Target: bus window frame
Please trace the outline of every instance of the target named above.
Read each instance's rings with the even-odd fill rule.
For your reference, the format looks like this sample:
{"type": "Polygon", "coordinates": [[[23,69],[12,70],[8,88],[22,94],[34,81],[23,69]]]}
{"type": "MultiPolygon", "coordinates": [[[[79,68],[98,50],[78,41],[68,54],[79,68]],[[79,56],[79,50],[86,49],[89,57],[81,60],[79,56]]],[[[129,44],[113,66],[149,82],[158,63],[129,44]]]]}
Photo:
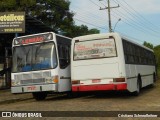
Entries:
{"type": "Polygon", "coordinates": [[[117,47],[115,38],[113,37],[108,37],[110,38],[106,38],[94,39],[90,40],[78,41],[78,42],[82,42],[91,41],[100,40],[113,39],[114,42],[116,55],[115,56],[105,57],[95,58],[81,59],[75,60],[74,57],[75,43],[77,43],[75,40],[74,43],[73,56],[73,61],[77,61],[86,60],[90,60],[94,59],[92,60],[96,59],[100,59],[109,58],[113,58],[118,57],[117,47]]]}
{"type": "Polygon", "coordinates": [[[155,58],[152,56],[154,56],[154,52],[153,52],[142,47],[138,45],[126,40],[122,38],[122,44],[124,56],[126,56],[125,59],[125,64],[131,64],[135,65],[133,64],[142,65],[147,65],[154,66],[155,64],[153,61],[155,61],[155,58]],[[134,46],[134,50],[130,52],[131,51],[124,51],[129,49],[127,48],[131,49],[127,46],[131,46],[133,48],[134,46]],[[130,57],[133,56],[134,60],[133,63],[131,60],[130,62],[130,57]],[[151,58],[149,58],[149,55],[153,57],[151,58]],[[140,52],[137,54],[135,53],[140,52]],[[147,61],[150,60],[151,60],[151,61],[147,61]],[[137,62],[136,60],[137,58],[137,62]]]}
{"type": "MultiPolygon", "coordinates": [[[[47,42],[43,42],[31,44],[19,45],[17,46],[17,45],[12,47],[13,51],[14,51],[14,49],[15,47],[20,47],[25,46],[34,45],[46,43],[53,43],[53,44],[55,47],[55,52],[57,60],[57,63],[55,67],[51,68],[44,69],[34,70],[29,70],[32,71],[36,71],[47,70],[56,69],[58,66],[59,61],[58,63],[59,59],[59,57],[57,55],[57,50],[56,46],[55,41],[45,41],[47,42]]],[[[12,65],[12,71],[11,69],[12,73],[18,73],[23,72],[21,71],[15,72],[13,70],[13,63],[12,65]]],[[[28,71],[23,71],[24,72],[30,72],[28,71]]],[[[13,56],[12,60],[14,58],[13,56]]],[[[11,61],[13,62],[13,60],[11,61]]],[[[53,58],[53,55],[52,56],[53,58]]],[[[13,52],[13,53],[14,53],[14,52],[13,52]]]]}

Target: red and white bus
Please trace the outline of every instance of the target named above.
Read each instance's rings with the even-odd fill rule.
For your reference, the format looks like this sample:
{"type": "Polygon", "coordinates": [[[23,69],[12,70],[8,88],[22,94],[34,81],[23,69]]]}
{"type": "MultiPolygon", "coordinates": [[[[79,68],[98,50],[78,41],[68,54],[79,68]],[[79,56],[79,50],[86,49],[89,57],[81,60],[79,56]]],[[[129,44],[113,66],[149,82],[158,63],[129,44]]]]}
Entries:
{"type": "Polygon", "coordinates": [[[11,92],[14,93],[24,93],[31,92],[36,100],[42,100],[46,98],[48,92],[64,92],[71,91],[70,66],[70,55],[71,39],[54,33],[52,32],[48,32],[46,33],[41,33],[37,34],[18,37],[13,40],[13,64],[11,78],[12,83],[11,92]]]}
{"type": "Polygon", "coordinates": [[[140,91],[140,89],[146,86],[154,84],[156,77],[155,63],[155,59],[154,54],[152,50],[134,42],[125,37],[121,37],[118,33],[110,33],[106,34],[96,34],[77,37],[72,40],[71,55],[71,72],[72,90],[73,92],[84,91],[93,91],[116,90],[128,90],[129,92],[133,92],[138,95],[140,91]]]}

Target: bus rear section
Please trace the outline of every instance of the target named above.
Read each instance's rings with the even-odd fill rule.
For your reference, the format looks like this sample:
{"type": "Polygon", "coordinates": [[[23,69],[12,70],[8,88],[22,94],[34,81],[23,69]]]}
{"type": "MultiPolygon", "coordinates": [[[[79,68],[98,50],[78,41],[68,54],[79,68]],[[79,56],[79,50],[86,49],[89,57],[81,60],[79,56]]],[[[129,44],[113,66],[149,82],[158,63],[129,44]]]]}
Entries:
{"type": "Polygon", "coordinates": [[[122,52],[122,43],[120,37],[116,34],[96,34],[94,35],[90,35],[74,38],[72,42],[71,55],[72,53],[71,72],[72,90],[73,92],[84,91],[96,91],[115,90],[127,90],[127,86],[125,74],[124,61],[124,56],[122,52]]]}
{"type": "Polygon", "coordinates": [[[63,36],[57,35],[55,33],[49,32],[47,33],[43,33],[15,38],[13,41],[13,64],[11,77],[12,79],[12,83],[11,92],[14,93],[32,93],[35,99],[37,100],[41,100],[45,99],[48,93],[51,92],[66,92],[71,91],[70,69],[70,51],[71,39],[68,38],[63,36]]]}

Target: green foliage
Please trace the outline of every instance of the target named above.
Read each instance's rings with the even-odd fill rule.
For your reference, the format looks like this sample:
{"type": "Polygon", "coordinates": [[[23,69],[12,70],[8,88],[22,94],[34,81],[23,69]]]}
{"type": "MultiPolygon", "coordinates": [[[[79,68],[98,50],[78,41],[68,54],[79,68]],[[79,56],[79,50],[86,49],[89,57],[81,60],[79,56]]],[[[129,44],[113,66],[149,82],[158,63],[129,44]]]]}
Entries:
{"type": "Polygon", "coordinates": [[[17,11],[26,11],[27,7],[29,9],[31,7],[36,4],[36,0],[1,0],[0,3],[0,11],[2,12],[6,12],[6,11],[10,12],[17,11]]]}
{"type": "Polygon", "coordinates": [[[99,30],[95,29],[93,29],[89,30],[87,26],[83,25],[79,26],[76,26],[73,19],[74,13],[69,11],[70,4],[69,0],[1,0],[0,3],[0,11],[2,12],[6,12],[6,11],[10,12],[17,11],[25,11],[26,13],[27,14],[32,16],[41,21],[48,26],[49,26],[54,29],[54,31],[60,32],[60,33],[69,37],[74,37],[82,35],[90,34],[99,33],[99,30]]]}
{"type": "Polygon", "coordinates": [[[89,32],[91,34],[95,34],[100,33],[100,31],[94,28],[95,29],[90,29],[89,32]]]}
{"type": "Polygon", "coordinates": [[[159,45],[155,47],[154,46],[154,51],[156,58],[157,65],[160,70],[160,45],[159,45]]]}
{"type": "Polygon", "coordinates": [[[0,3],[0,10],[1,12],[8,11],[14,7],[15,5],[16,7],[16,2],[15,1],[17,0],[1,0],[0,3]]]}
{"type": "Polygon", "coordinates": [[[34,9],[34,14],[32,11],[32,16],[34,16],[39,20],[43,21],[44,23],[52,28],[56,31],[63,31],[67,28],[65,27],[71,27],[73,24],[73,15],[75,15],[71,12],[69,12],[69,8],[70,2],[65,0],[39,0],[35,7],[37,9],[34,9]]]}
{"type": "Polygon", "coordinates": [[[144,41],[143,45],[151,49],[155,48],[154,47],[153,44],[149,43],[145,41],[144,41]]]}
{"type": "Polygon", "coordinates": [[[158,68],[158,76],[160,79],[160,68],[158,68]]]}
{"type": "Polygon", "coordinates": [[[94,34],[100,33],[100,31],[96,29],[90,29],[90,31],[86,25],[82,25],[80,26],[74,25],[74,27],[73,25],[69,34],[68,32],[68,36],[72,37],[81,36],[85,35],[94,34]]]}

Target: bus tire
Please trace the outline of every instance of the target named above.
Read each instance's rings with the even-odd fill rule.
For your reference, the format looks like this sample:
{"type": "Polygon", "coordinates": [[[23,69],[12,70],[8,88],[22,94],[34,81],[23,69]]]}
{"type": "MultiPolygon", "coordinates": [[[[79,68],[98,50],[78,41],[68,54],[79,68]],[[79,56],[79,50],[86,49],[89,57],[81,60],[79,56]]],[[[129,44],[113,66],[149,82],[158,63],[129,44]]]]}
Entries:
{"type": "Polygon", "coordinates": [[[137,83],[137,88],[135,92],[133,92],[134,96],[138,96],[140,93],[141,85],[141,81],[139,77],[138,76],[137,83]]]}
{"type": "Polygon", "coordinates": [[[153,82],[150,86],[149,84],[149,87],[152,88],[155,86],[156,79],[156,75],[157,74],[153,73],[153,82]]]}
{"type": "Polygon", "coordinates": [[[38,101],[44,100],[47,96],[47,92],[33,92],[32,94],[34,98],[38,101]]]}
{"type": "Polygon", "coordinates": [[[156,81],[156,75],[157,74],[153,73],[153,83],[157,82],[156,81]]]}
{"type": "Polygon", "coordinates": [[[73,94],[72,91],[68,91],[67,94],[67,98],[73,98],[73,94]]]}

